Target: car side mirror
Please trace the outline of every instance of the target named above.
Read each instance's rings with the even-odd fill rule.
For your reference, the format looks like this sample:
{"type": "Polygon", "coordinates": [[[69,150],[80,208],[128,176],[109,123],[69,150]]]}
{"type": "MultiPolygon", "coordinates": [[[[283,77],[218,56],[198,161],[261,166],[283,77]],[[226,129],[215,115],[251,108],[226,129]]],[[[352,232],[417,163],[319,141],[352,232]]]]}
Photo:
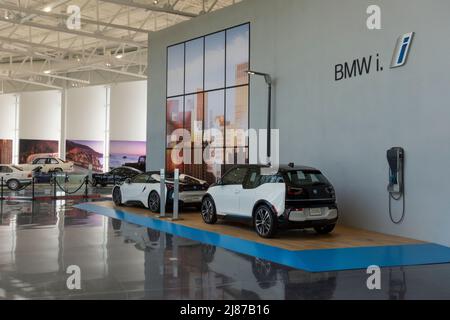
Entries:
{"type": "Polygon", "coordinates": [[[131,179],[129,178],[128,177],[125,181],[126,184],[131,184],[131,179]]]}

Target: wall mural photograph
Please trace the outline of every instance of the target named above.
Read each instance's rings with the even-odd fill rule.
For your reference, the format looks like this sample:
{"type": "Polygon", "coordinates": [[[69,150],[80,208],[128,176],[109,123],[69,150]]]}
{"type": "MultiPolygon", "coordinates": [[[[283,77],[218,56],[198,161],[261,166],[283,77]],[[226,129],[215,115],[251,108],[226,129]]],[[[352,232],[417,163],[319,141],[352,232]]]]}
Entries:
{"type": "Polygon", "coordinates": [[[12,162],[12,148],[13,142],[12,140],[4,139],[0,139],[0,164],[11,164],[12,162]]]}
{"type": "Polygon", "coordinates": [[[19,144],[19,163],[24,164],[31,163],[35,159],[39,157],[59,157],[58,148],[58,141],[54,140],[40,140],[24,139],[20,139],[19,144]]]}
{"type": "Polygon", "coordinates": [[[95,172],[103,172],[104,158],[103,154],[104,142],[102,141],[76,140],[66,140],[66,160],[74,162],[74,170],[77,172],[87,172],[89,168],[89,165],[92,165],[92,170],[95,172]]]}
{"type": "Polygon", "coordinates": [[[111,169],[119,167],[124,165],[127,163],[137,163],[140,156],[146,156],[146,141],[110,141],[110,153],[109,168],[111,169]]]}

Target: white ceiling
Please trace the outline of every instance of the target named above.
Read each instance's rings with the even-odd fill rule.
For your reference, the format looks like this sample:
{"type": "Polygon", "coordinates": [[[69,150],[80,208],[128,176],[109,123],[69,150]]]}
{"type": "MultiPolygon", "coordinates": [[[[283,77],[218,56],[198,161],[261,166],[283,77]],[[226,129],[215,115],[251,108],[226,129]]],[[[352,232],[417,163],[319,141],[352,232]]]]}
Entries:
{"type": "Polygon", "coordinates": [[[0,0],[0,92],[18,91],[51,88],[58,89],[68,86],[82,86],[91,84],[92,72],[109,73],[118,77],[145,79],[147,75],[147,59],[148,33],[160,30],[207,13],[236,3],[243,0],[88,0],[0,0]],[[67,22],[69,15],[67,10],[70,5],[79,6],[81,14],[81,29],[68,29],[67,22]]]}

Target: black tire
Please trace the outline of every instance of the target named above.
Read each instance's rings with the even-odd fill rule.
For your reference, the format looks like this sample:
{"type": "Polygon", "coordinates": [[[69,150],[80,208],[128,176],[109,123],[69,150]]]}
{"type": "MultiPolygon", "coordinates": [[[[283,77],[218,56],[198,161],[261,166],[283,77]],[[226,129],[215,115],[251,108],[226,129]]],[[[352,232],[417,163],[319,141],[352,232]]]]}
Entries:
{"type": "Polygon", "coordinates": [[[156,191],[152,191],[149,195],[148,202],[148,208],[154,213],[159,213],[161,208],[160,207],[161,200],[159,195],[156,191]]]}
{"type": "Polygon", "coordinates": [[[113,196],[112,196],[114,204],[117,206],[121,206],[123,205],[122,201],[121,192],[119,187],[117,187],[113,189],[113,196]]]}
{"type": "Polygon", "coordinates": [[[319,234],[323,235],[331,233],[334,229],[336,225],[337,224],[330,224],[328,225],[327,225],[319,227],[314,227],[314,230],[319,234]]]}
{"type": "Polygon", "coordinates": [[[262,204],[257,207],[255,211],[253,223],[256,232],[260,237],[265,238],[270,238],[274,237],[277,231],[277,220],[272,210],[268,205],[262,204]]]}
{"type": "Polygon", "coordinates": [[[212,198],[208,196],[203,199],[201,209],[201,215],[203,219],[203,221],[207,224],[212,224],[210,225],[217,223],[217,214],[215,204],[212,198]]]}
{"type": "Polygon", "coordinates": [[[11,179],[7,181],[7,186],[9,189],[14,191],[19,189],[21,186],[19,181],[15,179],[11,179]]]}

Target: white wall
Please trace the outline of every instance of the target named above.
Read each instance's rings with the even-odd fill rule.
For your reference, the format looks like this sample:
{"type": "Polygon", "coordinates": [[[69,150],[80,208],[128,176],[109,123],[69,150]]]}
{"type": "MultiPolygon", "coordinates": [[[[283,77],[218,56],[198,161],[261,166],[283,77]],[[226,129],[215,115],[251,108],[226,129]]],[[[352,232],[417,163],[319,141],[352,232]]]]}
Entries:
{"type": "Polygon", "coordinates": [[[145,141],[146,139],[147,96],[147,81],[135,81],[133,82],[120,83],[111,86],[111,100],[110,123],[110,140],[125,141],[145,141]]]}
{"type": "Polygon", "coordinates": [[[58,91],[43,91],[39,92],[32,92],[22,93],[20,96],[20,106],[19,127],[20,131],[19,135],[20,139],[53,140],[59,140],[61,127],[60,123],[61,111],[61,93],[58,91]]]}
{"type": "Polygon", "coordinates": [[[67,95],[67,118],[66,139],[73,140],[99,140],[103,141],[105,137],[105,125],[106,117],[105,113],[106,99],[106,91],[105,86],[96,86],[92,87],[78,88],[68,90],[67,95]]]}
{"type": "Polygon", "coordinates": [[[0,139],[7,139],[14,140],[15,118],[15,101],[16,97],[12,94],[5,94],[0,96],[0,139]]]}
{"type": "MultiPolygon", "coordinates": [[[[450,2],[446,0],[423,1],[419,0],[376,1],[382,8],[383,30],[371,31],[366,28],[366,9],[374,1],[364,0],[247,0],[238,4],[150,35],[149,68],[151,72],[148,94],[148,137],[149,163],[156,167],[164,166],[164,147],[166,72],[166,54],[167,46],[246,22],[251,22],[251,69],[270,73],[274,77],[273,126],[280,129],[281,161],[316,166],[323,170],[336,186],[342,223],[377,231],[405,236],[450,245],[448,227],[450,223],[449,171],[450,155],[450,93],[449,60],[450,44],[448,40],[450,2]],[[402,225],[391,224],[388,212],[388,165],[386,159],[386,149],[396,145],[406,148],[406,217],[402,225]],[[334,80],[334,65],[378,53],[385,71],[338,82],[334,80]],[[392,71],[389,66],[397,39],[400,35],[412,31],[417,32],[407,65],[392,71]]],[[[265,107],[267,103],[264,82],[258,78],[252,78],[250,94],[250,119],[252,128],[265,128],[265,107]]],[[[394,209],[396,217],[402,210],[396,204],[394,209]]]]}

